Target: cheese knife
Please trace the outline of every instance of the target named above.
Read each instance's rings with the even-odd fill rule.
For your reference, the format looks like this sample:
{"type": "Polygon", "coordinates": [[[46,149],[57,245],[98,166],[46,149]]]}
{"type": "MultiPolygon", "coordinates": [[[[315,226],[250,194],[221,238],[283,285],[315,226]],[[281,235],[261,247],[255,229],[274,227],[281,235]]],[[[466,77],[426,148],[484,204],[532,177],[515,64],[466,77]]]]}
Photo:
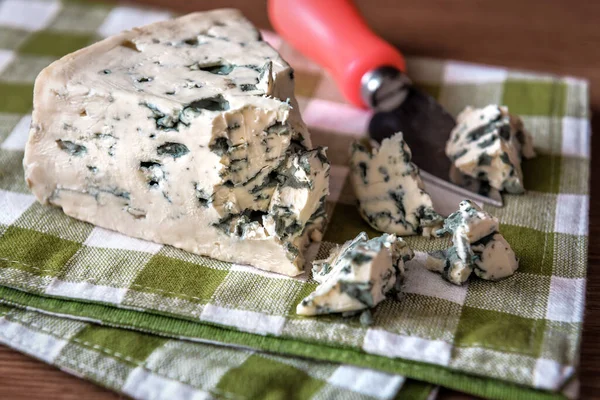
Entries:
{"type": "Polygon", "coordinates": [[[403,132],[405,139],[412,151],[413,161],[421,170],[421,175],[426,185],[465,198],[502,207],[502,198],[498,190],[491,190],[485,195],[470,191],[479,189],[478,183],[467,188],[455,185],[449,181],[451,162],[445,154],[445,145],[451,131],[456,125],[454,118],[431,96],[415,87],[406,73],[406,63],[400,51],[375,34],[367,25],[351,0],[268,0],[269,19],[275,30],[289,43],[300,52],[320,65],[329,72],[348,101],[357,107],[372,108],[375,112],[369,124],[369,136],[379,142],[399,131],[403,132]]]}

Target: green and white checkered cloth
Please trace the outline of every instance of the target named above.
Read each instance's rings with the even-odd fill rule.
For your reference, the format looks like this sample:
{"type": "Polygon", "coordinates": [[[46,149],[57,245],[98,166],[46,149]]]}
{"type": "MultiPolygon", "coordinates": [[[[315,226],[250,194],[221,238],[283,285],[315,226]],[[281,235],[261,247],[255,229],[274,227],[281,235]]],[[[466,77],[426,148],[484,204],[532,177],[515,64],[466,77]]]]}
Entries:
{"type": "MultiPolygon", "coordinates": [[[[454,286],[418,265],[422,252],[448,247],[450,239],[406,238],[417,254],[416,261],[410,263],[403,301],[386,300],[375,309],[373,326],[363,327],[356,318],[329,316],[306,318],[295,315],[296,304],[317,286],[309,277],[291,278],[205,258],[170,247],[134,239],[69,218],[59,210],[37,204],[23,182],[22,158],[30,121],[33,79],[51,60],[115,32],[170,17],[170,13],[119,6],[104,6],[78,1],[37,0],[5,0],[0,3],[0,303],[120,328],[127,328],[173,338],[224,344],[280,354],[279,361],[300,357],[388,372],[486,397],[503,398],[574,397],[577,392],[576,374],[584,303],[588,227],[590,131],[587,82],[578,79],[525,73],[455,62],[416,58],[407,59],[410,76],[455,115],[466,105],[504,104],[522,118],[533,136],[538,157],[524,162],[526,195],[505,197],[505,208],[485,208],[501,219],[501,231],[520,258],[520,268],[514,276],[496,283],[474,279],[463,287],[454,286]]],[[[323,243],[317,251],[324,256],[334,243],[342,243],[362,231],[378,235],[359,218],[347,179],[347,148],[352,139],[364,136],[371,113],[345,105],[333,82],[316,65],[302,58],[272,33],[263,35],[296,69],[297,97],[315,144],[328,146],[331,163],[331,193],[328,203],[330,221],[323,243]]],[[[87,376],[113,388],[107,380],[87,376]]]]}
{"type": "Polygon", "coordinates": [[[258,398],[281,399],[319,399],[346,398],[356,400],[397,399],[431,399],[435,392],[430,385],[395,375],[352,366],[260,353],[247,349],[242,349],[178,340],[53,316],[8,306],[0,305],[0,342],[78,376],[84,377],[116,391],[141,399],[207,399],[212,398],[238,400],[258,398]]]}

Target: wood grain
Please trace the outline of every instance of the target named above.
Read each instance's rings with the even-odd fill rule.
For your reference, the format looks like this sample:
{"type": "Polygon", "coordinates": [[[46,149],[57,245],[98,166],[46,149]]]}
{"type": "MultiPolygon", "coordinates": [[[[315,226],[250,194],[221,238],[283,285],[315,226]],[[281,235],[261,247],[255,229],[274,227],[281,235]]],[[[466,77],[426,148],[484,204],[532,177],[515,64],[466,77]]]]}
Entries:
{"type": "MultiPolygon", "coordinates": [[[[492,1],[462,0],[356,0],[357,4],[370,24],[384,37],[401,48],[405,54],[454,59],[583,77],[589,79],[591,86],[591,107],[596,113],[592,123],[593,130],[600,129],[600,53],[597,49],[600,39],[600,1],[588,0],[514,0],[492,1]]],[[[5,399],[118,399],[117,395],[87,382],[70,376],[42,363],[0,346],[0,386],[5,399]]],[[[589,263],[587,301],[581,358],[582,399],[600,398],[600,272],[600,139],[592,139],[589,263]]],[[[204,10],[219,7],[235,7],[241,9],[257,26],[269,28],[263,0],[139,0],[138,3],[171,8],[181,12],[204,10]]],[[[451,391],[442,391],[441,399],[459,399],[470,398],[451,391]]]]}
{"type": "Polygon", "coordinates": [[[1,398],[7,400],[30,400],[34,399],[57,400],[94,400],[121,399],[126,398],[92,383],[67,374],[53,367],[3,346],[0,346],[0,386],[2,393],[1,398]]]}

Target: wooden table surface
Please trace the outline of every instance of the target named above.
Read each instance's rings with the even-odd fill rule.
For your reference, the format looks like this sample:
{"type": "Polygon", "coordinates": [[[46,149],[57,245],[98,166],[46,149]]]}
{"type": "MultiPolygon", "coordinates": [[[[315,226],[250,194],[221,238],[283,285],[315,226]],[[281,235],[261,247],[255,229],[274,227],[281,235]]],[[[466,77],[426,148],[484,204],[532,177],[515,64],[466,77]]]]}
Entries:
{"type": "MultiPolygon", "coordinates": [[[[446,58],[585,77],[591,82],[591,106],[596,115],[592,122],[592,130],[600,128],[600,50],[600,0],[513,0],[493,1],[471,0],[358,0],[356,2],[368,21],[381,35],[399,46],[405,54],[446,58]]],[[[117,399],[118,395],[87,382],[68,375],[56,369],[0,345],[0,384],[4,399],[117,399]]],[[[593,139],[590,212],[589,267],[587,290],[587,301],[581,357],[582,398],[600,398],[600,272],[600,140],[593,139]]],[[[269,28],[265,8],[265,0],[136,0],[140,3],[171,8],[181,12],[202,10],[220,7],[235,7],[241,9],[257,26],[269,28]]],[[[467,397],[451,391],[442,391],[441,398],[455,399],[467,397]]]]}

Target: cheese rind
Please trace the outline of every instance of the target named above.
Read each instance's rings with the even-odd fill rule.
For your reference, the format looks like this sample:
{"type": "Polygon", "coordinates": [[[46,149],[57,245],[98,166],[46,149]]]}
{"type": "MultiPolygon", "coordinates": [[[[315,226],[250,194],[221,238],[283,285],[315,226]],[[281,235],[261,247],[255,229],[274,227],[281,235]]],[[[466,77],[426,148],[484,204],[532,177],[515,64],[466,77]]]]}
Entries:
{"type": "MultiPolygon", "coordinates": [[[[531,135],[524,128],[522,120],[517,116],[509,114],[507,107],[493,105],[489,105],[483,108],[477,109],[468,106],[457,116],[457,125],[452,131],[446,146],[446,153],[460,173],[476,179],[488,182],[490,186],[496,189],[518,194],[524,192],[521,164],[522,158],[531,158],[535,156],[531,135]]],[[[454,183],[461,184],[466,181],[455,171],[451,171],[450,178],[454,183]]]]}
{"type": "Polygon", "coordinates": [[[419,169],[411,160],[412,154],[400,131],[390,138],[384,139],[380,146],[373,146],[367,142],[354,142],[351,147],[350,172],[350,177],[358,202],[358,208],[363,219],[376,229],[380,231],[403,236],[407,235],[422,234],[428,237],[432,231],[440,226],[443,219],[434,209],[429,194],[424,190],[424,186],[419,174],[419,169]]]}
{"type": "Polygon", "coordinates": [[[466,200],[459,204],[459,210],[449,216],[444,222],[444,227],[437,232],[441,235],[448,233],[452,234],[453,246],[445,250],[432,252],[427,255],[424,266],[429,270],[441,273],[443,278],[456,285],[461,285],[467,281],[473,271],[479,277],[486,280],[498,280],[512,275],[518,267],[518,260],[510,246],[499,232],[499,221],[470,201],[466,200]]]}
{"type": "Polygon", "coordinates": [[[311,237],[318,238],[325,221],[324,200],[328,192],[329,164],[323,149],[312,149],[309,135],[299,113],[294,94],[293,70],[260,36],[259,32],[236,10],[225,9],[193,14],[124,32],[62,58],[42,71],[35,83],[33,120],[24,160],[26,182],[40,202],[60,207],[70,216],[132,236],[170,245],[221,260],[250,264],[259,268],[289,275],[297,275],[303,271],[303,252],[311,237]]]}
{"type": "Polygon", "coordinates": [[[300,315],[314,315],[334,313],[351,313],[374,307],[385,299],[386,295],[395,289],[399,291],[404,275],[404,262],[413,258],[414,254],[402,239],[398,238],[394,235],[385,234],[380,237],[369,240],[367,234],[362,232],[353,240],[346,242],[343,246],[333,249],[327,259],[313,262],[313,278],[320,283],[316,290],[298,304],[296,312],[300,315]]]}

